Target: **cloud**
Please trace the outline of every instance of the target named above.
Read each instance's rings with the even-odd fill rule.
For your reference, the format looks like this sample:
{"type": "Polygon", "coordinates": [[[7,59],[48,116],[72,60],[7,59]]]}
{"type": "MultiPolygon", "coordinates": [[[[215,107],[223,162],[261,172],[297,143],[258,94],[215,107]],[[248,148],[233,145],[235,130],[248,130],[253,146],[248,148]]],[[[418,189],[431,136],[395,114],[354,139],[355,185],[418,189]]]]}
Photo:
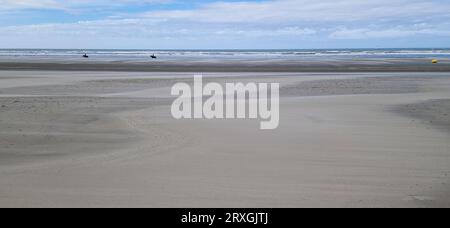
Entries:
{"type": "Polygon", "coordinates": [[[114,20],[82,21],[76,23],[54,24],[29,25],[25,26],[11,26],[0,28],[0,33],[4,34],[11,37],[18,36],[46,36],[50,37],[79,36],[115,37],[120,38],[126,37],[131,38],[149,38],[153,37],[170,38],[177,38],[181,36],[188,37],[203,36],[201,37],[228,36],[253,37],[265,37],[294,36],[299,37],[313,35],[318,31],[309,28],[291,27],[250,29],[230,28],[218,29],[215,27],[209,27],[197,28],[193,26],[181,26],[165,24],[167,22],[156,19],[116,19],[114,20]]]}
{"type": "Polygon", "coordinates": [[[24,9],[65,9],[64,5],[57,1],[51,0],[0,0],[0,10],[5,11],[5,10],[24,9]]]}
{"type": "Polygon", "coordinates": [[[351,29],[345,28],[338,28],[328,36],[331,38],[334,39],[354,40],[363,39],[390,39],[401,38],[417,36],[429,36],[433,37],[444,36],[450,36],[450,26],[441,26],[437,27],[433,25],[423,24],[416,24],[411,26],[398,26],[390,28],[355,28],[351,29]]]}
{"type": "Polygon", "coordinates": [[[96,7],[105,7],[109,8],[120,7],[130,5],[160,4],[165,3],[169,3],[173,0],[0,0],[0,11],[12,10],[33,9],[60,10],[69,12],[76,11],[82,9],[92,9],[96,7]]]}
{"type": "Polygon", "coordinates": [[[230,23],[255,22],[261,23],[314,22],[355,22],[365,20],[377,20],[381,21],[413,18],[420,19],[425,19],[430,16],[436,17],[449,18],[450,7],[450,3],[441,1],[403,0],[323,0],[319,1],[315,0],[272,0],[274,1],[256,2],[219,2],[206,5],[197,9],[187,10],[171,10],[152,12],[148,12],[142,16],[152,18],[160,18],[184,20],[203,22],[230,23]]]}
{"type": "MultiPolygon", "coordinates": [[[[347,40],[396,39],[411,37],[450,37],[450,2],[435,0],[425,1],[415,0],[268,0],[267,1],[215,2],[196,5],[186,9],[171,9],[132,13],[125,10],[109,14],[106,18],[66,23],[60,23],[57,18],[51,23],[0,27],[0,33],[4,36],[0,40],[8,44],[22,41],[27,37],[37,37],[50,43],[57,39],[61,46],[67,45],[75,39],[101,44],[107,39],[120,39],[134,45],[139,45],[133,41],[137,39],[147,46],[146,40],[159,43],[165,42],[168,46],[175,41],[181,45],[193,41],[200,47],[208,41],[218,47],[225,42],[235,42],[236,46],[241,43],[268,47],[288,43],[292,45],[308,41],[314,44],[318,42],[330,44],[347,40]]],[[[135,6],[141,4],[167,3],[170,7],[170,0],[114,0],[0,0],[0,11],[8,8],[23,9],[33,8],[38,9],[54,9],[66,12],[85,11],[115,7],[135,6]]]]}
{"type": "Polygon", "coordinates": [[[269,29],[238,30],[228,29],[220,30],[213,32],[215,35],[224,36],[237,36],[258,37],[270,37],[287,36],[291,36],[300,37],[309,36],[317,34],[317,31],[313,29],[308,28],[292,27],[281,27],[283,28],[269,29]]]}

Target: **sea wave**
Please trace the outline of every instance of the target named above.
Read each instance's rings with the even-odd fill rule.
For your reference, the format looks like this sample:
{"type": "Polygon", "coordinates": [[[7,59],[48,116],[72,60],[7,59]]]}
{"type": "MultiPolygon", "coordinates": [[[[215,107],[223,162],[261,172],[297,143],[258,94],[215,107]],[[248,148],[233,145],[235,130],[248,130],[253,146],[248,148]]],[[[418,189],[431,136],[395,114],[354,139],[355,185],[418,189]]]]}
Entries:
{"type": "Polygon", "coordinates": [[[395,58],[418,58],[441,57],[446,57],[450,58],[450,49],[343,49],[313,50],[315,49],[307,50],[88,50],[66,49],[0,49],[0,56],[5,57],[77,57],[86,53],[93,57],[102,58],[110,58],[125,59],[130,58],[134,59],[139,58],[146,58],[151,55],[156,55],[161,58],[172,59],[183,59],[187,58],[192,59],[253,59],[269,58],[290,59],[314,57],[349,57],[372,58],[376,57],[395,58]]]}

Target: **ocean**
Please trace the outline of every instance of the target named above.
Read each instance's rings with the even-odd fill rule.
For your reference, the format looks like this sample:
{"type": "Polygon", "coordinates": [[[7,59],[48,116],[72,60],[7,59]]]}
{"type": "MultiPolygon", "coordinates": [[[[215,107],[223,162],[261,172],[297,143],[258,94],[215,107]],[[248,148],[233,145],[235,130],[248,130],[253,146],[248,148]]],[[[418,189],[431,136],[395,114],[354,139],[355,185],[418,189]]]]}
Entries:
{"type": "Polygon", "coordinates": [[[5,59],[44,59],[48,58],[61,60],[66,59],[78,59],[82,55],[86,53],[93,59],[103,60],[124,61],[132,61],[147,60],[151,55],[155,54],[160,60],[173,61],[184,61],[188,60],[195,61],[200,61],[253,60],[257,61],[284,60],[332,59],[352,59],[401,58],[450,58],[450,49],[303,49],[281,50],[143,50],[90,50],[68,49],[0,49],[0,58],[5,59]]]}

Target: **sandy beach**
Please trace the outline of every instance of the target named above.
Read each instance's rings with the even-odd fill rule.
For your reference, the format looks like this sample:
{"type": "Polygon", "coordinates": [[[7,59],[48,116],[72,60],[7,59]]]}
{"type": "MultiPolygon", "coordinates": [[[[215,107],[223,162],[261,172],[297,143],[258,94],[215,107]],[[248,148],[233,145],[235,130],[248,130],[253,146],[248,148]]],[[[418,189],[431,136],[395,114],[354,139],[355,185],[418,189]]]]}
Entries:
{"type": "Polygon", "coordinates": [[[210,60],[206,59],[192,60],[161,60],[153,61],[143,58],[138,60],[108,59],[84,59],[63,57],[59,58],[44,58],[40,57],[30,58],[31,57],[11,59],[11,57],[5,58],[0,56],[0,69],[5,70],[37,70],[60,71],[105,71],[138,72],[191,72],[195,73],[202,72],[278,72],[329,72],[333,73],[342,72],[356,72],[360,73],[369,72],[450,72],[450,58],[439,58],[439,64],[431,64],[432,58],[372,58],[345,58],[341,59],[337,58],[311,59],[280,60],[274,59],[254,60],[250,59],[236,60],[210,60]]]}
{"type": "Polygon", "coordinates": [[[137,65],[138,72],[131,72],[129,64],[102,64],[7,63],[1,62],[0,73],[0,207],[351,207],[450,207],[450,69],[447,63],[437,65],[423,64],[415,68],[402,64],[362,65],[318,66],[295,73],[302,66],[270,65],[262,68],[256,63],[250,66],[243,63],[234,67],[215,65],[172,66],[171,70],[179,73],[155,72],[168,65],[137,65]],[[170,114],[170,106],[174,98],[170,96],[170,87],[177,82],[191,82],[193,74],[188,72],[204,72],[205,81],[223,82],[281,82],[280,115],[280,127],[271,131],[260,131],[256,120],[175,120],[170,114]],[[257,73],[255,69],[279,73],[257,73]]]}

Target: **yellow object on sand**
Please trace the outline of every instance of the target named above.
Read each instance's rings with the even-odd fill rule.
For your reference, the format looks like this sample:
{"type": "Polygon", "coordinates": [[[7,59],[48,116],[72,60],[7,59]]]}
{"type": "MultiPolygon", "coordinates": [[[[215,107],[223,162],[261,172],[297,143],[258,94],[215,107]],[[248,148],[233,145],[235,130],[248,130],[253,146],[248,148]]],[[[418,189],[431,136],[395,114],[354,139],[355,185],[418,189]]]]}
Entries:
{"type": "Polygon", "coordinates": [[[437,64],[438,62],[438,60],[432,60],[433,65],[434,64],[437,64]]]}

